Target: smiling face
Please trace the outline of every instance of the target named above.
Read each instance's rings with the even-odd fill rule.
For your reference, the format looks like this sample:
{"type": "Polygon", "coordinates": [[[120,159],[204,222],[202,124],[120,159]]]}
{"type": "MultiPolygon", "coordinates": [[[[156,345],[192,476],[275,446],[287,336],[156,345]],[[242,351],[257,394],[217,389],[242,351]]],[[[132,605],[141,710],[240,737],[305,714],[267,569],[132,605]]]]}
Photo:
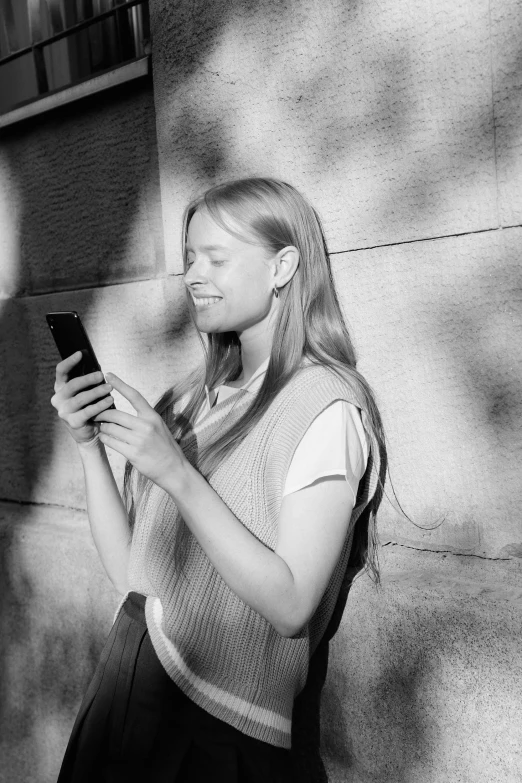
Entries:
{"type": "Polygon", "coordinates": [[[206,333],[235,331],[240,335],[247,333],[260,336],[270,330],[278,301],[273,295],[274,279],[274,265],[269,262],[275,255],[262,246],[249,243],[229,233],[214,221],[206,209],[200,209],[193,215],[188,227],[186,248],[187,266],[184,281],[191,295],[197,329],[206,333]]]}

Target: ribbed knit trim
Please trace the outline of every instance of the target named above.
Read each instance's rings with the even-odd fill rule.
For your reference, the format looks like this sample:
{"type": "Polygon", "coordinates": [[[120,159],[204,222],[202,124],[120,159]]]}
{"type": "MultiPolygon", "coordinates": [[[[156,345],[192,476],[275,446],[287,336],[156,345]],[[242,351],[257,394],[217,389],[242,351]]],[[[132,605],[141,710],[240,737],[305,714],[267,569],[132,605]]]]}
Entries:
{"type": "Polygon", "coordinates": [[[191,670],[171,640],[167,638],[162,629],[163,621],[163,609],[158,598],[147,598],[145,611],[150,637],[156,652],[169,675],[190,699],[219,719],[233,726],[244,733],[280,747],[291,748],[291,719],[272,710],[259,706],[224,689],[218,687],[210,681],[204,679],[191,670]]]}
{"type": "Polygon", "coordinates": [[[127,591],[121,598],[119,602],[115,611],[113,619],[113,623],[115,622],[121,609],[130,593],[130,591],[127,591]]]}

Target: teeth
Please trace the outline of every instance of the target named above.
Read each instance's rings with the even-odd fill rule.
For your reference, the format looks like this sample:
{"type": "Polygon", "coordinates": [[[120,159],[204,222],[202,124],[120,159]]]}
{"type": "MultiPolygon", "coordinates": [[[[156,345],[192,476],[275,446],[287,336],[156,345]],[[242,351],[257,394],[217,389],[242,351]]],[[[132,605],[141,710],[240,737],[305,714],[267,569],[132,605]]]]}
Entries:
{"type": "Polygon", "coordinates": [[[207,306],[215,303],[221,300],[220,299],[219,297],[213,297],[211,298],[194,298],[194,303],[196,307],[201,306],[207,306]]]}

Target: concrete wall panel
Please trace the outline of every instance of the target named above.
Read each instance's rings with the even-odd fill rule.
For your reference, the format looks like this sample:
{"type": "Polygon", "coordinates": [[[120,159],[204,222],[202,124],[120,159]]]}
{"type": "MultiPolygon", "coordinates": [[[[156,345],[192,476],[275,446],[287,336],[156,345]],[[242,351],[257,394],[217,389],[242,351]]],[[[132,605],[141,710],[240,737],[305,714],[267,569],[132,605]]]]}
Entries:
{"type": "Polygon", "coordinates": [[[84,513],[50,506],[23,506],[1,503],[0,508],[0,580],[1,587],[0,620],[2,651],[0,659],[0,756],[1,760],[0,781],[7,783],[55,783],[72,724],[110,628],[119,597],[106,576],[97,556],[84,513]]]}
{"type": "Polygon", "coordinates": [[[522,145],[522,103],[520,96],[522,89],[522,3],[518,0],[491,0],[492,26],[492,58],[494,81],[494,96],[495,128],[499,197],[499,207],[502,226],[517,225],[522,224],[522,159],[520,152],[522,145]]]}
{"type": "MultiPolygon", "coordinates": [[[[457,780],[467,783],[514,783],[522,774],[520,704],[522,697],[522,671],[519,652],[522,594],[520,561],[499,562],[388,547],[382,554],[383,589],[377,591],[365,576],[357,580],[351,592],[341,627],[331,646],[329,669],[322,704],[322,750],[331,783],[403,783],[407,780],[435,783],[457,780]]],[[[0,505],[0,545],[2,601],[0,608],[0,629],[2,634],[0,730],[1,780],[29,783],[54,783],[74,718],[110,627],[118,599],[97,558],[84,513],[56,507],[0,505]]]]}
{"type": "Polygon", "coordinates": [[[522,229],[512,229],[335,255],[332,265],[344,308],[360,357],[360,368],[374,387],[382,408],[388,438],[391,474],[401,504],[414,521],[433,530],[421,530],[403,518],[385,501],[382,508],[381,523],[382,538],[430,549],[445,549],[495,557],[522,554],[521,489],[518,460],[521,445],[520,422],[522,393],[522,328],[520,248],[522,229]]]}
{"type": "Polygon", "coordinates": [[[386,0],[375,3],[348,3],[338,0],[279,3],[267,0],[254,6],[244,1],[179,3],[151,0],[154,77],[165,240],[168,268],[179,272],[179,218],[188,198],[215,181],[252,174],[274,175],[287,179],[308,195],[323,215],[332,249],[336,251],[486,228],[498,225],[494,160],[488,3],[447,0],[440,4],[386,0]]]}
{"type": "Polygon", "coordinates": [[[332,643],[328,678],[323,699],[322,745],[331,783],[442,783],[514,783],[522,778],[522,724],[519,717],[522,698],[522,667],[519,652],[521,632],[521,561],[507,563],[407,550],[398,547],[384,553],[382,590],[376,590],[366,577],[355,582],[339,632],[332,643]]]}
{"type": "MultiPolygon", "coordinates": [[[[99,288],[93,300],[93,291],[86,290],[5,301],[0,316],[5,327],[0,344],[0,364],[6,371],[0,399],[0,416],[5,423],[0,468],[0,497],[18,500],[52,503],[79,508],[84,508],[83,476],[75,445],[50,404],[54,385],[55,367],[59,357],[45,320],[45,313],[54,310],[77,309],[85,324],[102,368],[114,372],[141,392],[153,405],[164,390],[192,368],[200,355],[199,344],[186,306],[183,285],[179,277],[99,288]]],[[[116,455],[112,459],[117,476],[121,474],[123,459],[116,455]]],[[[117,407],[132,412],[131,406],[120,398],[116,403],[117,407]]]]}
{"type": "MultiPolygon", "coordinates": [[[[144,79],[40,116],[36,120],[15,125],[2,132],[3,163],[0,167],[0,177],[10,176],[11,214],[16,211],[16,222],[20,245],[16,263],[7,259],[9,275],[5,269],[3,288],[13,292],[31,293],[83,287],[139,278],[154,277],[164,269],[164,261],[154,107],[151,80],[144,79]]],[[[6,230],[8,217],[3,210],[0,235],[6,230]]]]}

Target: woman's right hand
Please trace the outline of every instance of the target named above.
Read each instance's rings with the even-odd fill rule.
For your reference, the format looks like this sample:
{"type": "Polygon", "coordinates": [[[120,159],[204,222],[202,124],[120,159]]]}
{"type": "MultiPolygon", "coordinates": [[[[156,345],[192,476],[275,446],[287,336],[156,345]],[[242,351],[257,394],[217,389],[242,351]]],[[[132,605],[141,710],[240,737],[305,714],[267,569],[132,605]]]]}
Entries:
{"type": "Polygon", "coordinates": [[[92,422],[92,418],[112,405],[114,401],[110,394],[113,386],[103,382],[104,378],[102,372],[95,372],[68,380],[68,375],[71,370],[82,358],[81,350],[59,362],[56,368],[56,379],[54,389],[55,393],[51,399],[51,403],[66,426],[74,440],[78,443],[86,443],[93,440],[97,436],[99,429],[99,424],[92,422]],[[100,384],[90,388],[94,384],[100,384]]]}

